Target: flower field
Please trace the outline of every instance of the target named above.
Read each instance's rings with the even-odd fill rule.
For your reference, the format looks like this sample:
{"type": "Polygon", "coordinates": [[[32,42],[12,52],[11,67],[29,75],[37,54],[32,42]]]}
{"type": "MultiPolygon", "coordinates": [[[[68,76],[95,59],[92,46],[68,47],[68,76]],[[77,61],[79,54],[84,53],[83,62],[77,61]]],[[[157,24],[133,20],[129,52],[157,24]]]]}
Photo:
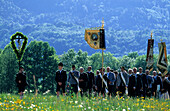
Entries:
{"type": "Polygon", "coordinates": [[[100,111],[148,111],[170,111],[170,101],[168,100],[159,100],[152,98],[148,98],[144,100],[142,98],[134,99],[126,97],[127,98],[121,98],[117,97],[109,99],[108,98],[94,97],[90,98],[90,99],[86,97],[83,98],[79,97],[78,99],[73,97],[73,98],[69,96],[57,98],[57,96],[51,95],[38,95],[35,98],[33,94],[26,94],[22,100],[19,99],[19,95],[11,94],[0,94],[0,111],[86,111],[84,110],[91,111],[95,110],[100,111]]]}

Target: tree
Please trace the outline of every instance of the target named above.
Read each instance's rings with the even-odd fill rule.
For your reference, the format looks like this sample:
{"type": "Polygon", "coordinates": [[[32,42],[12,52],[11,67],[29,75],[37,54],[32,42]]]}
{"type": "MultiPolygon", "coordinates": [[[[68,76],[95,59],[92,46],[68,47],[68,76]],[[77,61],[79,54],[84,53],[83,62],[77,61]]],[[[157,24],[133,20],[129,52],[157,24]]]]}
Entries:
{"type": "Polygon", "coordinates": [[[139,56],[137,52],[131,52],[133,53],[128,53],[128,57],[135,59],[139,56]]]}
{"type": "Polygon", "coordinates": [[[124,56],[122,57],[124,58],[119,58],[119,67],[124,66],[126,69],[127,71],[129,68],[133,68],[135,64],[135,59],[133,58],[131,58],[126,55],[124,56]]]}
{"type": "Polygon", "coordinates": [[[1,83],[0,87],[1,91],[0,89],[1,94],[3,92],[10,93],[15,92],[17,88],[16,89],[15,77],[18,71],[18,65],[15,54],[14,54],[13,50],[10,45],[11,44],[8,44],[1,53],[0,58],[0,82],[1,80],[0,85],[1,83]]]}
{"type": "Polygon", "coordinates": [[[138,56],[136,59],[135,63],[135,67],[139,68],[140,67],[144,68],[143,69],[143,72],[145,72],[146,68],[146,55],[140,55],[142,56],[138,56]]]}
{"type": "Polygon", "coordinates": [[[4,49],[0,49],[0,55],[1,53],[3,50],[4,49]]]}
{"type": "Polygon", "coordinates": [[[47,42],[37,41],[32,41],[28,46],[25,52],[25,54],[23,58],[23,64],[25,65],[25,69],[27,72],[28,82],[30,85],[29,89],[32,90],[34,89],[33,75],[35,75],[37,83],[37,85],[39,89],[39,91],[44,92],[48,90],[52,90],[50,91],[54,92],[54,88],[55,80],[54,81],[55,76],[55,72],[57,69],[57,64],[59,59],[58,58],[55,54],[56,52],[52,46],[51,48],[47,42]]]}
{"type": "Polygon", "coordinates": [[[74,49],[69,49],[68,52],[65,53],[64,51],[64,54],[61,56],[60,61],[63,62],[64,66],[64,68],[66,71],[70,71],[71,70],[71,66],[76,63],[75,57],[76,55],[76,51],[75,53],[74,49]]]}
{"type": "Polygon", "coordinates": [[[85,72],[88,66],[88,53],[86,52],[81,51],[83,50],[79,50],[77,54],[76,53],[75,62],[76,66],[81,67],[83,67],[85,70],[85,72]]]}
{"type": "Polygon", "coordinates": [[[102,54],[100,53],[94,53],[96,54],[92,54],[89,58],[89,65],[93,66],[92,67],[92,70],[95,71],[101,68],[102,66],[102,54]]]}
{"type": "Polygon", "coordinates": [[[112,54],[109,52],[108,52],[104,54],[104,66],[107,67],[107,66],[112,67],[110,68],[116,70],[118,67],[119,62],[118,62],[117,58],[114,57],[113,54],[112,54]]]}

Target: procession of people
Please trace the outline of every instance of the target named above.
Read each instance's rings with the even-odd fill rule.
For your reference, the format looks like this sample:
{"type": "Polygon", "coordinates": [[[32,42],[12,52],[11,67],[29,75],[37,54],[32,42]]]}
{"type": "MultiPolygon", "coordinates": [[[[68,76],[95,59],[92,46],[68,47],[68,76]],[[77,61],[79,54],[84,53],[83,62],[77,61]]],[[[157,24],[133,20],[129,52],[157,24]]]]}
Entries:
{"type": "MultiPolygon", "coordinates": [[[[121,97],[125,95],[126,95],[133,98],[140,97],[138,98],[143,97],[145,100],[145,97],[151,97],[168,99],[170,95],[170,78],[169,73],[165,76],[161,76],[160,72],[158,73],[154,70],[151,75],[149,71],[147,68],[144,72],[142,67],[130,69],[126,70],[122,65],[120,72],[112,70],[110,67],[107,67],[105,72],[105,68],[101,68],[95,72],[97,73],[95,75],[92,71],[92,67],[90,65],[87,69],[87,72],[84,72],[84,68],[82,67],[79,68],[79,71],[77,70],[75,65],[72,65],[72,69],[67,76],[67,72],[63,70],[63,63],[60,62],[58,65],[58,70],[55,75],[55,78],[57,89],[56,88],[57,97],[59,97],[61,91],[63,96],[67,95],[66,94],[66,88],[70,87],[70,91],[72,95],[76,95],[78,97],[79,91],[82,98],[84,96],[89,97],[93,96],[112,97],[116,97],[114,96],[118,95],[121,97]]],[[[26,79],[26,74],[23,67],[20,67],[19,73],[17,74],[16,78],[16,82],[19,89],[19,93],[22,100],[23,93],[27,84],[26,79]]]]}

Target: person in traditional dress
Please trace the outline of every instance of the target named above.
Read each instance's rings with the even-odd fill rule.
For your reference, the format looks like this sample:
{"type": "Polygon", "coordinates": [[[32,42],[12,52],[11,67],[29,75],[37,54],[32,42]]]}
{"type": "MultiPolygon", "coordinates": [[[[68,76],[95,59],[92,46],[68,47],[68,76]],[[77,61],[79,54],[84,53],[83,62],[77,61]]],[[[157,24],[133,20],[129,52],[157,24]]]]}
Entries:
{"type": "MultiPolygon", "coordinates": [[[[162,80],[160,76],[158,75],[156,71],[153,71],[153,76],[154,80],[153,87],[153,94],[155,98],[159,98],[161,95],[160,96],[161,92],[161,91],[163,87],[162,80]]],[[[161,75],[161,74],[160,73],[160,75],[161,75]]]]}
{"type": "Polygon", "coordinates": [[[69,72],[68,83],[69,84],[71,84],[71,93],[73,96],[73,91],[77,96],[78,99],[79,84],[79,80],[78,80],[80,76],[79,72],[77,71],[75,65],[72,65],[72,71],[69,72]]]}
{"type": "Polygon", "coordinates": [[[108,79],[108,89],[109,93],[108,94],[110,97],[113,96],[114,85],[115,79],[115,74],[114,73],[110,71],[110,67],[107,67],[107,70],[106,74],[108,75],[106,75],[108,79]]]}
{"type": "Polygon", "coordinates": [[[92,68],[93,67],[89,66],[86,73],[87,73],[88,79],[88,84],[89,96],[93,95],[92,94],[93,87],[95,87],[95,82],[94,73],[92,72],[92,68]]]}
{"type": "Polygon", "coordinates": [[[117,81],[116,86],[119,92],[119,95],[122,96],[124,95],[128,85],[129,80],[129,76],[127,72],[126,72],[124,67],[121,67],[121,71],[118,75],[117,77],[117,81]]]}
{"type": "Polygon", "coordinates": [[[58,98],[59,97],[60,91],[60,89],[62,89],[62,93],[64,97],[65,95],[65,90],[66,86],[67,76],[66,71],[63,70],[63,64],[61,61],[58,65],[58,72],[57,70],[55,79],[57,83],[57,91],[56,89],[57,93],[58,98]]]}
{"type": "Polygon", "coordinates": [[[79,86],[81,91],[80,92],[82,98],[85,94],[87,97],[87,88],[88,78],[86,73],[84,73],[84,68],[82,67],[80,67],[80,73],[79,82],[79,86]]]}
{"type": "Polygon", "coordinates": [[[19,69],[19,71],[17,75],[16,74],[16,79],[15,80],[17,84],[18,90],[19,96],[20,94],[20,99],[24,98],[23,97],[23,92],[25,91],[25,87],[28,85],[26,79],[26,73],[24,72],[24,68],[21,66],[19,69]]]}
{"type": "Polygon", "coordinates": [[[154,84],[154,79],[153,78],[150,74],[149,70],[147,68],[145,71],[147,79],[147,81],[148,85],[146,86],[148,86],[146,90],[146,95],[147,97],[151,97],[153,93],[152,86],[153,82],[154,84]]]}

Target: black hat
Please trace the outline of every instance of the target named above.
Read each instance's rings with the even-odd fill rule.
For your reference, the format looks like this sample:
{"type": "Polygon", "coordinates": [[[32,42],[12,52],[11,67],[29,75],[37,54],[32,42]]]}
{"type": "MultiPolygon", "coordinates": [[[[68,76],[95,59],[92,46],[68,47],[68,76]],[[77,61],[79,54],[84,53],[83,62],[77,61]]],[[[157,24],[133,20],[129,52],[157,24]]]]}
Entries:
{"type": "Polygon", "coordinates": [[[20,69],[24,69],[23,65],[22,67],[21,65],[19,68],[20,71],[20,69]]]}
{"type": "Polygon", "coordinates": [[[75,68],[75,65],[72,65],[72,68],[75,68]]]}
{"type": "Polygon", "coordinates": [[[125,70],[125,67],[123,66],[119,67],[122,68],[125,70]]]}
{"type": "Polygon", "coordinates": [[[58,65],[58,66],[62,66],[63,68],[63,63],[61,61],[58,65]]]}

